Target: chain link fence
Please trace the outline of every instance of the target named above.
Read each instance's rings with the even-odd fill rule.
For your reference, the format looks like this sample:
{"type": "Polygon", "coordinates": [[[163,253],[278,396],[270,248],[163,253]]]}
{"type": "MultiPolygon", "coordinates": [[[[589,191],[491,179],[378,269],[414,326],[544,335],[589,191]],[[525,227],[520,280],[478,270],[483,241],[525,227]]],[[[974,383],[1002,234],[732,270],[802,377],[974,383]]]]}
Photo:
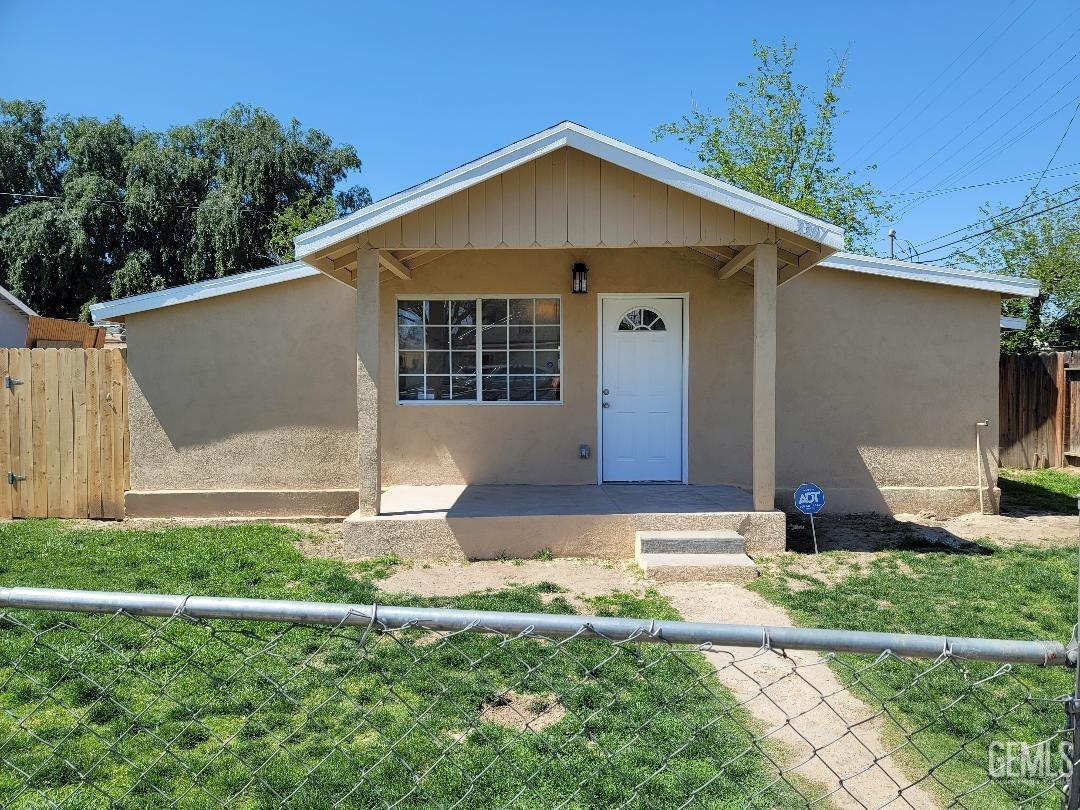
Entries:
{"type": "Polygon", "coordinates": [[[6,808],[73,807],[309,808],[456,807],[801,807],[918,808],[1057,807],[1069,801],[1075,653],[1058,642],[1024,642],[590,617],[12,588],[0,590],[0,805],[6,808]]]}

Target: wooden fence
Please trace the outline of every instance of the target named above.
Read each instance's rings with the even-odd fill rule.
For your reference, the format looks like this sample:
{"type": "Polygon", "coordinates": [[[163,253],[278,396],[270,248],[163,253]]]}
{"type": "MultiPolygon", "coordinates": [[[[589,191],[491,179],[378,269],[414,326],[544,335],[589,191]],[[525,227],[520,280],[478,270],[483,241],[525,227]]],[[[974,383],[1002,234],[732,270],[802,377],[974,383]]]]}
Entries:
{"type": "Polygon", "coordinates": [[[46,349],[0,349],[0,377],[4,384],[0,396],[0,517],[122,518],[129,477],[126,359],[121,349],[46,349]]]}
{"type": "Polygon", "coordinates": [[[1080,464],[1080,352],[1045,352],[1037,354],[1001,356],[999,368],[999,440],[1001,466],[1029,469],[1041,467],[1056,467],[1080,464]]]}

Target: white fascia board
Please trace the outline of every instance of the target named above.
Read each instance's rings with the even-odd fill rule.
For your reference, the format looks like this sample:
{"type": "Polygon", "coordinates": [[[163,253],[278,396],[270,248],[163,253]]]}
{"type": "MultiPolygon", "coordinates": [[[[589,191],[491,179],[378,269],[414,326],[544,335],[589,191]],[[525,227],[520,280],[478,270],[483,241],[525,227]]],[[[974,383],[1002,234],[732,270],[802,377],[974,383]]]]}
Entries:
{"type": "Polygon", "coordinates": [[[1040,290],[1039,282],[1033,279],[946,267],[912,263],[894,259],[886,259],[843,252],[839,252],[821,261],[820,266],[850,271],[999,293],[1008,297],[1036,297],[1040,290]]]}
{"type": "Polygon", "coordinates": [[[286,264],[167,289],[95,304],[89,307],[92,318],[95,322],[107,321],[128,315],[192,302],[297,279],[320,275],[319,271],[301,262],[286,264]]]}
{"type": "Polygon", "coordinates": [[[0,286],[0,297],[6,302],[25,315],[30,316],[35,316],[38,314],[4,287],[0,286]]]}
{"type": "Polygon", "coordinates": [[[294,241],[296,256],[301,258],[364,232],[505,172],[543,155],[568,146],[699,197],[727,207],[785,230],[799,234],[837,250],[844,245],[843,230],[839,227],[626,144],[571,122],[564,122],[339,219],[297,236],[294,241]]]}
{"type": "Polygon", "coordinates": [[[1026,318],[1018,317],[1001,316],[1000,321],[1000,330],[1026,330],[1027,322],[1026,318]]]}

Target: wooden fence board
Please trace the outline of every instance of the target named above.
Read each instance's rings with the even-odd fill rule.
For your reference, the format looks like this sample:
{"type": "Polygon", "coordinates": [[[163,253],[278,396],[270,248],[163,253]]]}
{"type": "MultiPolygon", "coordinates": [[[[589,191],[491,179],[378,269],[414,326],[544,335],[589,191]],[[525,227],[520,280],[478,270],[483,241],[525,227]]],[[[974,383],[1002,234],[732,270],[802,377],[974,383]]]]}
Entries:
{"type": "Polygon", "coordinates": [[[0,436],[0,517],[123,517],[125,491],[128,485],[127,372],[123,350],[109,349],[0,349],[0,436]]]}
{"type": "Polygon", "coordinates": [[[1026,469],[1080,464],[1080,384],[1080,352],[1045,352],[1031,355],[1002,356],[999,367],[999,452],[1002,466],[1026,469]]]}

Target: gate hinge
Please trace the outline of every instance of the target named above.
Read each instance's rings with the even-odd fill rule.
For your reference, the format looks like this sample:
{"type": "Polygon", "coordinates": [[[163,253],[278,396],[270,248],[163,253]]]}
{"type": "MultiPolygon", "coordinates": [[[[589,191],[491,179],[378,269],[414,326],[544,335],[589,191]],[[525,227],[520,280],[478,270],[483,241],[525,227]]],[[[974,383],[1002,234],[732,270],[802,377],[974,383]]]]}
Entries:
{"type": "Polygon", "coordinates": [[[7,477],[9,484],[14,486],[18,481],[26,480],[26,476],[22,475],[18,475],[11,471],[10,470],[7,477]]]}
{"type": "Polygon", "coordinates": [[[4,385],[9,390],[14,390],[15,385],[22,385],[23,381],[17,378],[13,378],[9,376],[5,376],[4,385]]]}

